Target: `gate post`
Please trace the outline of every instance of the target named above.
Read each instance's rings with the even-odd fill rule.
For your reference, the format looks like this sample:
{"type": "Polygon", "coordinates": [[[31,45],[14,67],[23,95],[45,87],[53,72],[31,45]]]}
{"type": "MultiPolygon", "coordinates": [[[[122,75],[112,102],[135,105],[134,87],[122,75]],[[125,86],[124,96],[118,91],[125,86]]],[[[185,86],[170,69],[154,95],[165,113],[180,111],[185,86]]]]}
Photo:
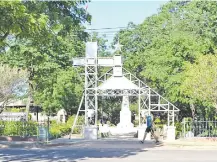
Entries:
{"type": "Polygon", "coordinates": [[[174,126],[167,126],[167,140],[171,141],[174,140],[175,140],[175,131],[176,127],[174,126]]]}
{"type": "Polygon", "coordinates": [[[186,130],[185,126],[186,122],[185,124],[185,117],[183,120],[183,136],[185,139],[186,135],[185,129],[186,130]]]}

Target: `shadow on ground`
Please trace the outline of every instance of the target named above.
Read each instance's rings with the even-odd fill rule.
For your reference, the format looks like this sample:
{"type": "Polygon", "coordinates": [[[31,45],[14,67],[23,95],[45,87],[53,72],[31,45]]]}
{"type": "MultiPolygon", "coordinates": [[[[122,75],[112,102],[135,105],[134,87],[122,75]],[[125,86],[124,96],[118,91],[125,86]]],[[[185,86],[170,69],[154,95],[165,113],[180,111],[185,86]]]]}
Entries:
{"type": "Polygon", "coordinates": [[[125,158],[139,154],[137,153],[148,151],[148,149],[156,147],[161,147],[161,145],[157,145],[153,142],[145,142],[144,144],[140,144],[138,141],[134,140],[101,140],[99,141],[82,143],[80,144],[75,144],[71,146],[64,146],[52,148],[40,149],[1,149],[0,152],[0,160],[3,161],[24,161],[22,162],[29,161],[70,161],[74,162],[81,161],[89,159],[96,159],[100,160],[102,158],[110,159],[115,158],[125,158]]]}

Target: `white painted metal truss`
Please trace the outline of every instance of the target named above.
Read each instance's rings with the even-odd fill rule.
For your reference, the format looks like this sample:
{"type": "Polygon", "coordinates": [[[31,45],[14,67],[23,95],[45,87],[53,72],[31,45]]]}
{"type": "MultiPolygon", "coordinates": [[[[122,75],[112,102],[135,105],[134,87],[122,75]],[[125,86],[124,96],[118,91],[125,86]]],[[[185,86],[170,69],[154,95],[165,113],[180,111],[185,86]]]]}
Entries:
{"type": "Polygon", "coordinates": [[[139,125],[141,125],[141,119],[145,114],[149,114],[152,112],[163,112],[168,114],[168,126],[174,126],[175,114],[179,109],[162,96],[152,89],[142,81],[128,71],[122,67],[122,61],[120,55],[116,55],[112,58],[97,58],[97,46],[96,42],[88,42],[86,49],[86,58],[77,58],[73,59],[73,66],[85,66],[85,83],[84,92],[77,114],[75,121],[72,128],[72,132],[75,126],[77,117],[79,114],[79,112],[85,112],[85,125],[88,125],[88,121],[90,118],[88,115],[88,110],[94,110],[95,116],[94,125],[97,125],[98,103],[98,97],[101,96],[113,96],[111,97],[120,96],[126,96],[124,95],[133,96],[137,96],[138,98],[139,120],[139,125]],[[98,78],[98,66],[105,67],[113,67],[102,76],[98,78]],[[82,103],[84,99],[86,109],[82,110],[82,103]]]}
{"type": "MultiPolygon", "coordinates": [[[[168,114],[168,125],[174,125],[175,113],[179,111],[179,109],[174,105],[155,91],[149,87],[149,86],[139,79],[124,68],[123,69],[123,76],[126,78],[138,87],[139,88],[131,89],[108,89],[102,90],[98,87],[97,94],[99,96],[122,96],[126,95],[131,96],[138,96],[139,108],[139,115],[142,115],[144,111],[145,112],[167,112],[168,114]]],[[[113,73],[113,69],[111,69],[108,71],[102,76],[98,79],[98,85],[101,85],[107,81],[111,78],[113,73]]],[[[142,116],[139,116],[139,120],[140,118],[142,116]]],[[[94,94],[89,94],[92,95],[94,94]]]]}

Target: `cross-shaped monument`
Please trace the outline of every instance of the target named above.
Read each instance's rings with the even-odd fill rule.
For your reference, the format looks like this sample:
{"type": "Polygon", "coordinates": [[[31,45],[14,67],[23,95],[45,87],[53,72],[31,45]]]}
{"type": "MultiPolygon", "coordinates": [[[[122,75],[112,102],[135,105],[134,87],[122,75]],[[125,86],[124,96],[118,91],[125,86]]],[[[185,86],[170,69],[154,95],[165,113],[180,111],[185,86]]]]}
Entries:
{"type": "Polygon", "coordinates": [[[168,113],[168,132],[170,132],[170,138],[174,138],[175,134],[174,120],[175,114],[179,109],[157,93],[131,73],[122,67],[123,63],[122,61],[122,57],[120,54],[122,45],[118,42],[115,46],[116,54],[112,57],[97,57],[97,42],[86,42],[86,48],[85,57],[81,58],[73,58],[73,66],[81,66],[85,67],[85,83],[84,92],[72,129],[75,127],[78,114],[82,111],[81,108],[83,100],[85,104],[85,120],[84,137],[90,139],[97,139],[97,132],[98,130],[97,126],[98,112],[98,96],[122,96],[123,98],[122,109],[120,115],[121,120],[117,127],[121,128],[124,127],[133,126],[131,122],[131,114],[129,110],[129,96],[138,96],[139,122],[139,126],[142,126],[141,120],[145,113],[158,112],[164,111],[168,113]],[[107,67],[111,67],[111,69],[102,76],[98,78],[98,66],[107,67]]]}
{"type": "MultiPolygon", "coordinates": [[[[85,58],[74,58],[73,61],[73,65],[76,66],[84,66],[85,68],[85,95],[84,93],[85,99],[85,125],[89,124],[88,123],[88,118],[90,118],[92,113],[92,116],[95,116],[95,121],[93,122],[95,126],[97,123],[97,117],[98,101],[97,103],[98,97],[97,98],[98,91],[97,93],[98,85],[98,75],[98,68],[99,66],[108,67],[113,67],[113,71],[114,76],[122,76],[122,62],[121,55],[116,55],[112,57],[107,57],[101,58],[97,57],[97,42],[88,42],[86,45],[86,54],[85,58]]],[[[115,50],[119,53],[121,50],[122,45],[119,44],[119,41],[118,44],[114,46],[116,47],[115,50]]]]}

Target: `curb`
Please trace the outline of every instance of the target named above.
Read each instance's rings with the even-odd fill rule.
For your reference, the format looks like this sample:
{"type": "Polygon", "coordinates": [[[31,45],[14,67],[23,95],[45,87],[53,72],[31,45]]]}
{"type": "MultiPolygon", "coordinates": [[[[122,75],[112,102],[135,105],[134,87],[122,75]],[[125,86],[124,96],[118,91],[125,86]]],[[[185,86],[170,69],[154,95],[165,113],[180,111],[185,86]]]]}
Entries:
{"type": "Polygon", "coordinates": [[[0,144],[0,149],[7,148],[37,148],[38,146],[38,144],[0,144]]]}
{"type": "Polygon", "coordinates": [[[84,140],[81,141],[78,141],[61,143],[44,143],[40,142],[39,144],[39,142],[35,143],[22,143],[24,144],[20,143],[16,144],[12,143],[0,144],[0,149],[5,148],[42,148],[53,147],[68,146],[79,143],[88,142],[84,140]]]}
{"type": "MultiPolygon", "coordinates": [[[[196,150],[194,151],[201,150],[199,151],[204,150],[217,150],[217,147],[204,147],[190,146],[162,146],[164,147],[152,148],[148,149],[150,150],[164,150],[162,151],[171,150],[180,150],[178,151],[183,150],[196,150]]],[[[143,149],[146,150],[147,150],[147,149],[143,149]]]]}
{"type": "Polygon", "coordinates": [[[59,143],[47,144],[43,144],[40,146],[45,147],[56,147],[65,146],[69,146],[74,144],[86,142],[87,141],[74,141],[76,142],[63,143],[59,143]]]}
{"type": "MultiPolygon", "coordinates": [[[[15,148],[44,148],[55,147],[68,146],[80,143],[81,144],[85,142],[93,141],[91,140],[78,140],[76,141],[71,141],[59,142],[58,144],[58,140],[56,143],[48,142],[50,143],[43,142],[19,143],[21,142],[17,143],[10,142],[0,143],[0,149],[15,148]]],[[[165,147],[178,148],[199,148],[203,149],[204,148],[217,149],[217,143],[207,143],[189,142],[169,142],[162,142],[161,146],[165,147]]]]}
{"type": "Polygon", "coordinates": [[[167,146],[189,146],[204,147],[216,147],[217,149],[217,144],[213,144],[209,143],[211,144],[203,143],[163,143],[167,146]]]}

